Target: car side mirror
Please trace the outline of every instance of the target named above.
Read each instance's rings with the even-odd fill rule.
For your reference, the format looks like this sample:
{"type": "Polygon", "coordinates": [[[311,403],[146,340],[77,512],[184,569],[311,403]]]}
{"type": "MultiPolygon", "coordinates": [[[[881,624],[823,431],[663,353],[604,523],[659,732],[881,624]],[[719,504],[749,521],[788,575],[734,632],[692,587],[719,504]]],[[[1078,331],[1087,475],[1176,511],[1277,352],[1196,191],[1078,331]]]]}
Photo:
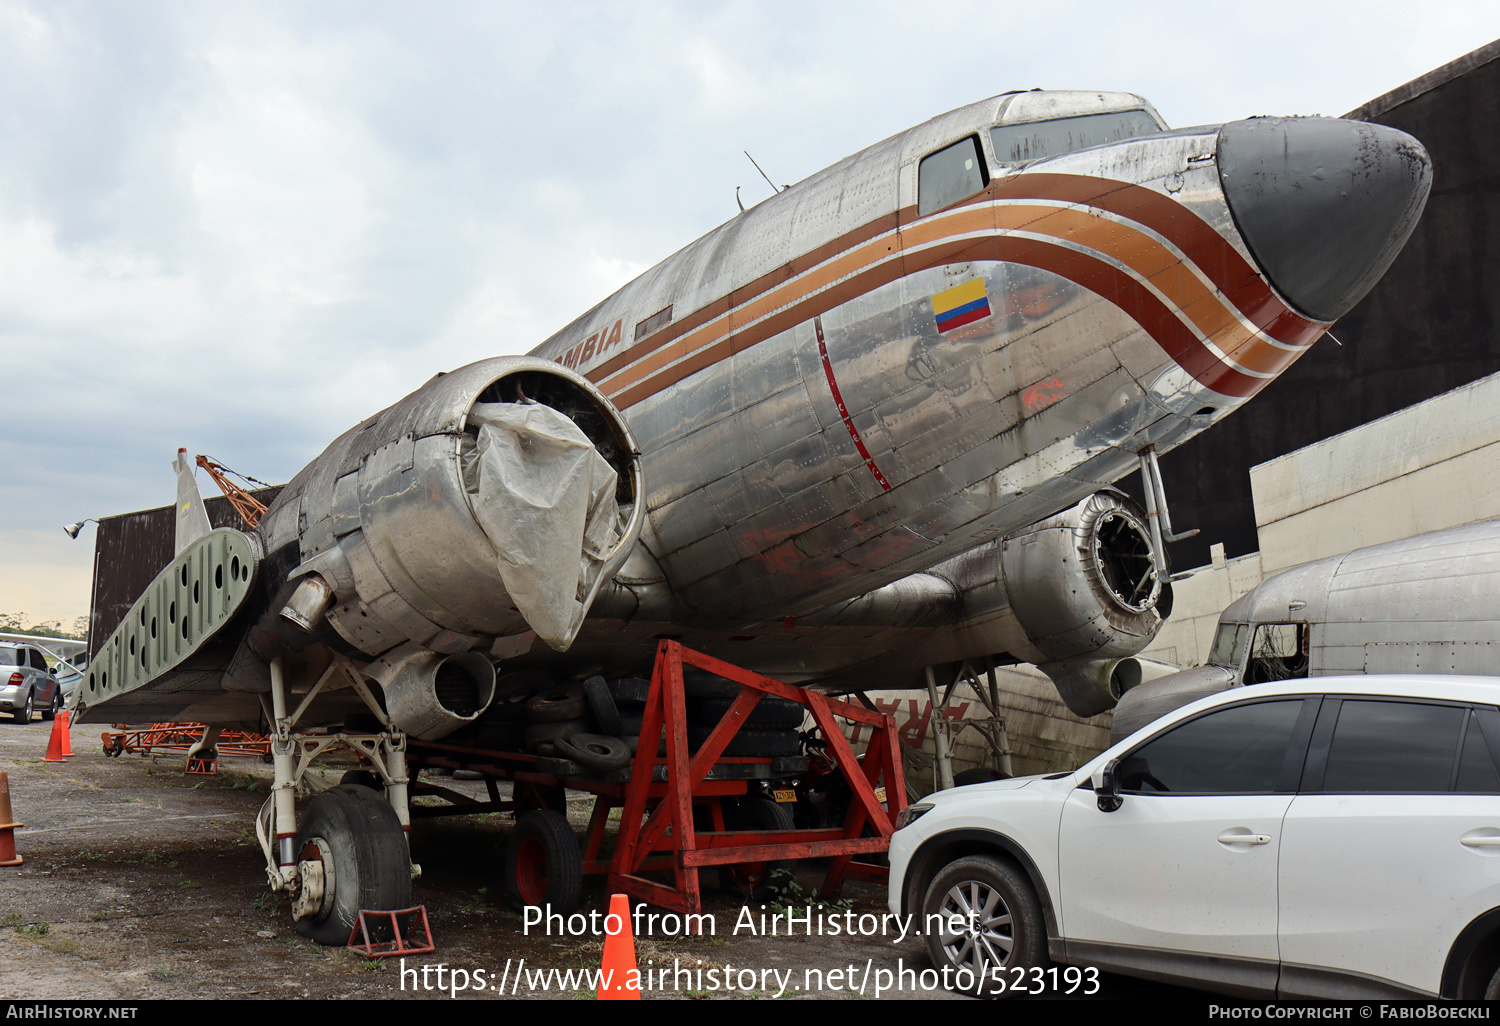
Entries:
{"type": "Polygon", "coordinates": [[[1109,813],[1117,810],[1123,805],[1123,799],[1118,793],[1117,772],[1119,760],[1115,759],[1096,771],[1093,777],[1093,788],[1096,795],[1097,806],[1101,812],[1109,813]]]}

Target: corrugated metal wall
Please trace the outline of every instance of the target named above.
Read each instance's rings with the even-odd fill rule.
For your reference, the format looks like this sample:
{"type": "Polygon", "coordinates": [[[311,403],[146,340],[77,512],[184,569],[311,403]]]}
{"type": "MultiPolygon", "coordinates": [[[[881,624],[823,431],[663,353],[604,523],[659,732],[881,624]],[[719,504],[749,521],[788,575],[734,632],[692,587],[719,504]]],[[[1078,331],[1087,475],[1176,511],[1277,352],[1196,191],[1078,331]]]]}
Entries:
{"type": "MultiPolygon", "coordinates": [[[[99,521],[97,530],[90,618],[88,655],[90,659],[119,624],[130,607],[160,571],[172,560],[175,535],[174,506],[167,506],[104,518],[99,521]]],[[[217,496],[205,499],[205,508],[212,526],[244,529],[243,521],[225,497],[217,496]]],[[[282,488],[274,487],[249,493],[268,507],[282,488]]]]}

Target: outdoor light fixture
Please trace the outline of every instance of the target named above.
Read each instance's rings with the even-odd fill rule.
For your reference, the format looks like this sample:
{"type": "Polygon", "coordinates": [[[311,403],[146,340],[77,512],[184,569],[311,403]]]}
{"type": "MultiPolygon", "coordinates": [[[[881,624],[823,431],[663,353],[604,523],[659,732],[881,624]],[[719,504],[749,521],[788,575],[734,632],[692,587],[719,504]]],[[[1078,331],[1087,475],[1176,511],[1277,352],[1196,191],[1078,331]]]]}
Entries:
{"type": "Polygon", "coordinates": [[[82,528],[89,522],[100,523],[94,518],[86,518],[85,520],[64,526],[64,530],[70,538],[76,539],[82,528]]]}

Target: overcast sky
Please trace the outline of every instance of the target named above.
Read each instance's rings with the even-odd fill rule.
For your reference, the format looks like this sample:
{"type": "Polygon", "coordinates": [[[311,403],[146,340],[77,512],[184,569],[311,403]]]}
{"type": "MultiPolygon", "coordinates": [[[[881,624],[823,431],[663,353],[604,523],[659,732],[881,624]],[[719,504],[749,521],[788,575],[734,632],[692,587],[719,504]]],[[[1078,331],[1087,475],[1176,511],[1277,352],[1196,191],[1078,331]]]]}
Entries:
{"type": "Polygon", "coordinates": [[[1339,114],[1500,36],[1500,3],[1484,2],[1203,4],[758,2],[509,4],[493,2],[0,2],[0,467],[0,611],[68,621],[87,612],[94,526],[70,542],[60,525],[172,502],[171,458],[179,445],[267,481],[284,482],[346,427],[404,395],[433,374],[487,356],[524,352],[646,268],[735,214],[735,186],[753,201],[770,191],[741,152],[747,148],[778,182],[794,182],[860,148],[957,106],[1014,88],[1100,88],[1142,92],[1174,127],[1264,114],[1339,114]]]}

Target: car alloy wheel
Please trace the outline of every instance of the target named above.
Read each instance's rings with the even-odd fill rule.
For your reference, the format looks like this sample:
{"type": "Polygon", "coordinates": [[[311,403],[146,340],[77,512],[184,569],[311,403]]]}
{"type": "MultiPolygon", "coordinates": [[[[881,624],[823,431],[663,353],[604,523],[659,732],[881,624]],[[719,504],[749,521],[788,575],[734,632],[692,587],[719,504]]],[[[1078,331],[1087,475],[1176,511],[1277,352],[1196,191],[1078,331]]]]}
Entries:
{"type": "Polygon", "coordinates": [[[1015,864],[991,856],[979,855],[958,859],[938,872],[928,889],[923,907],[923,923],[929,954],[937,968],[951,968],[950,983],[957,990],[977,996],[1002,996],[1020,982],[1027,970],[1048,965],[1045,930],[1040,904],[1029,880],[1015,864]]]}

